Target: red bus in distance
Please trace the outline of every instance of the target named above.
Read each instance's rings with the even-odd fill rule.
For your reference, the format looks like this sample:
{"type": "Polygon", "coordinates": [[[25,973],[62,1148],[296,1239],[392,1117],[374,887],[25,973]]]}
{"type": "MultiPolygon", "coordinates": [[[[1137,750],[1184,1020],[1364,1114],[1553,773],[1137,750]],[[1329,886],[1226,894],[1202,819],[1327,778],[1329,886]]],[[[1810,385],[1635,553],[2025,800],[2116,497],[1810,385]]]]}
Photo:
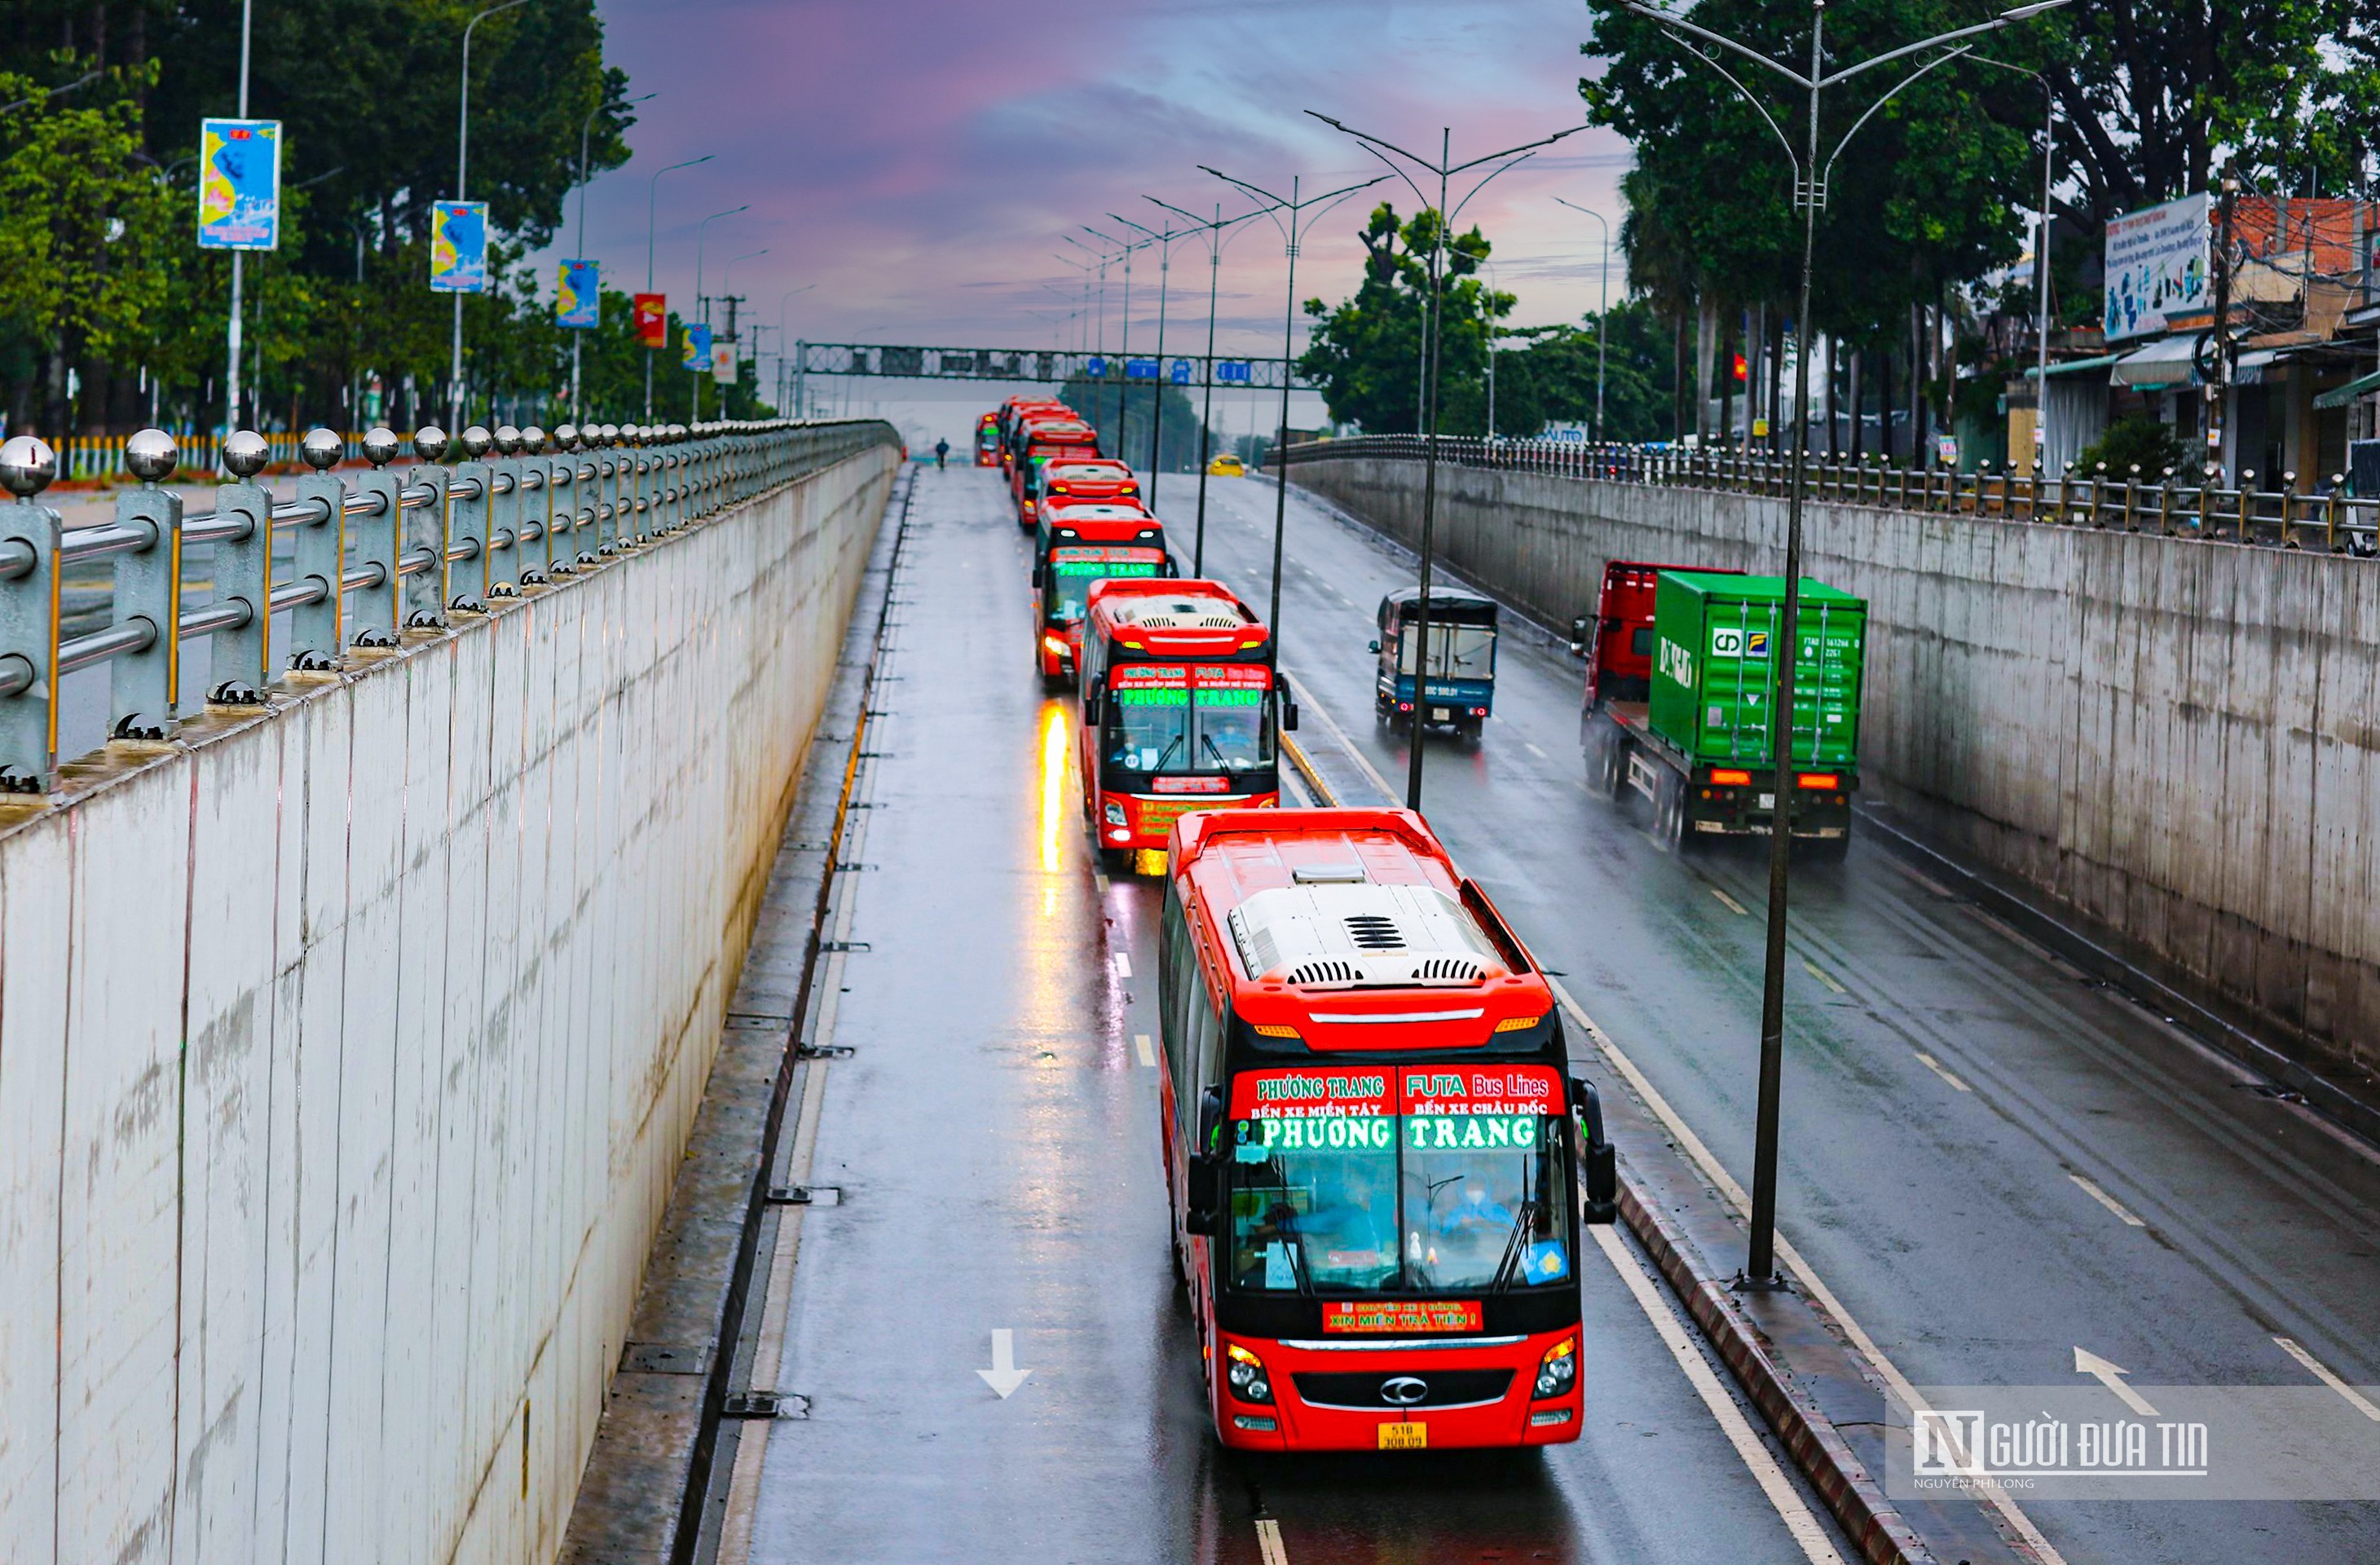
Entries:
{"type": "Polygon", "coordinates": [[[1091,502],[1051,506],[1037,528],[1032,585],[1038,590],[1035,626],[1037,665],[1048,685],[1062,685],[1080,667],[1081,628],[1090,592],[1098,582],[1111,577],[1157,577],[1169,576],[1172,568],[1159,521],[1135,503],[1091,502]]]}
{"type": "Polygon", "coordinates": [[[1072,410],[1054,399],[1038,396],[1018,395],[1008,398],[998,413],[1000,434],[1000,463],[1004,474],[1012,473],[1015,464],[1025,419],[1031,415],[1073,417],[1072,410]]]}
{"type": "Polygon", "coordinates": [[[1038,507],[1056,500],[1120,500],[1142,504],[1137,479],[1126,463],[1111,457],[1085,458],[1064,455],[1040,464],[1027,470],[1026,498],[1038,507]]]}
{"type": "Polygon", "coordinates": [[[1390,1450],[1547,1444],[1575,1440],[1582,1422],[1579,1224],[1613,1220],[1617,1175],[1592,1086],[1567,1073],[1563,1026],[1548,983],[1478,885],[1462,876],[1418,814],[1380,808],[1205,812],[1176,823],[1160,932],[1161,1134],[1177,1264],[1187,1280],[1213,1425],[1225,1446],[1278,1450],[1390,1450]]]}
{"type": "Polygon", "coordinates": [[[1077,756],[1087,809],[1102,859],[1112,870],[1130,866],[1160,874],[1173,823],[1195,809],[1277,807],[1279,734],[1296,722],[1276,685],[1273,641],[1266,626],[1223,586],[1211,580],[1110,580],[1092,586],[1080,635],[1081,702],[1077,756]]]}
{"type": "Polygon", "coordinates": [[[1017,461],[1011,476],[1012,499],[1018,508],[1020,525],[1027,529],[1033,528],[1038,503],[1034,493],[1028,491],[1029,476],[1036,466],[1053,460],[1099,458],[1096,431],[1069,413],[1062,418],[1050,415],[1028,415],[1022,425],[1017,461]]]}
{"type": "Polygon", "coordinates": [[[978,467],[993,467],[999,465],[1000,413],[993,411],[979,415],[975,433],[975,465],[978,467]]]}

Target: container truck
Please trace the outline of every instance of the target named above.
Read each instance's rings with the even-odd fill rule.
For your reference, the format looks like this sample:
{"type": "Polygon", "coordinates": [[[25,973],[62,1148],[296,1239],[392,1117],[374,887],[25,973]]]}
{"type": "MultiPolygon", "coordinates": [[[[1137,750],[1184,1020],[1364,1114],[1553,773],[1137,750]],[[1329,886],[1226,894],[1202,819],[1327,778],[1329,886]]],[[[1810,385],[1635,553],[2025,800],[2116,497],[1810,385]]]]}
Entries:
{"type": "Polygon", "coordinates": [[[1580,734],[1591,793],[1616,800],[1632,789],[1652,801],[1657,839],[1681,851],[1710,837],[1767,836],[1773,829],[1779,792],[1791,794],[1791,835],[1810,853],[1837,858],[1848,848],[1857,766],[1866,611],[1864,601],[1807,577],[1802,585],[1791,754],[1782,788],[1772,764],[1777,658],[1782,644],[1784,578],[1614,562],[1608,567],[1595,618],[1574,628],[1589,657],[1580,734]]]}

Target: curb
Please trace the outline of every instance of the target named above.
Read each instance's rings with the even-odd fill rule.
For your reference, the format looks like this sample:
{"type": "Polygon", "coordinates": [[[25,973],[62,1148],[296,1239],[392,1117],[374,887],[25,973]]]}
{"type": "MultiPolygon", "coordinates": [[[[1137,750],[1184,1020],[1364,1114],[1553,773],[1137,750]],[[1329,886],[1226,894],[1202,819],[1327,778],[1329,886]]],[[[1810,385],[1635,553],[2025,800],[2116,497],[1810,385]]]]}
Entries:
{"type": "Polygon", "coordinates": [[[1645,1200],[1636,1183],[1622,1171],[1620,1203],[1621,1219],[1645,1248],[1672,1290],[1783,1443],[1868,1565],[1926,1565],[1933,1558],[1824,1413],[1803,1400],[1790,1375],[1772,1356],[1757,1328],[1734,1309],[1722,1281],[1696,1272],[1686,1240],[1645,1200]]]}

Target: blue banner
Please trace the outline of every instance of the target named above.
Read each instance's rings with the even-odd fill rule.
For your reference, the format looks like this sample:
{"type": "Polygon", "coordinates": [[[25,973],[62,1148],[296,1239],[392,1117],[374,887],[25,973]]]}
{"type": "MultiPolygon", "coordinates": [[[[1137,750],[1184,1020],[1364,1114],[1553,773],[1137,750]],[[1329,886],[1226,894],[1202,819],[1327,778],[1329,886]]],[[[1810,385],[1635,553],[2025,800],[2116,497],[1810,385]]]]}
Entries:
{"type": "Polygon", "coordinates": [[[1154,359],[1126,359],[1125,371],[1126,379],[1155,380],[1159,374],[1159,362],[1154,359]]]}
{"type": "Polygon", "coordinates": [[[1251,380],[1251,366],[1247,362],[1217,362],[1215,369],[1215,379],[1220,383],[1248,383],[1251,380]]]}
{"type": "Polygon", "coordinates": [[[486,201],[435,201],[432,207],[430,287],[434,291],[455,293],[484,293],[488,286],[488,242],[486,201]]]}
{"type": "Polygon", "coordinates": [[[198,243],[200,249],[269,250],[277,249],[280,123],[273,120],[206,118],[202,119],[199,180],[198,243]]]}
{"type": "Polygon", "coordinates": [[[710,371],[713,368],[711,327],[708,323],[695,322],[684,326],[684,352],[682,358],[682,367],[692,371],[710,371]]]}
{"type": "Polygon", "coordinates": [[[563,259],[559,263],[556,310],[556,323],[563,328],[591,329],[600,326],[600,266],[596,261],[584,259],[563,259]]]}

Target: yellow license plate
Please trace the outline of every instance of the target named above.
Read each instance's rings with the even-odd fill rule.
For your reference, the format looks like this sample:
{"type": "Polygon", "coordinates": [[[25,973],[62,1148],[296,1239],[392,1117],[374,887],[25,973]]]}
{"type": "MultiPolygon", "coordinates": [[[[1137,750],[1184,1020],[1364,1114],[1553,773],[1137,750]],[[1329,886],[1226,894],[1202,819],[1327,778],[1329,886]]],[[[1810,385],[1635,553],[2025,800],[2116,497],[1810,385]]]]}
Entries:
{"type": "Polygon", "coordinates": [[[1427,1423],[1417,1422],[1402,1423],[1387,1423],[1378,1426],[1378,1449],[1384,1450],[1427,1449],[1427,1423]]]}

